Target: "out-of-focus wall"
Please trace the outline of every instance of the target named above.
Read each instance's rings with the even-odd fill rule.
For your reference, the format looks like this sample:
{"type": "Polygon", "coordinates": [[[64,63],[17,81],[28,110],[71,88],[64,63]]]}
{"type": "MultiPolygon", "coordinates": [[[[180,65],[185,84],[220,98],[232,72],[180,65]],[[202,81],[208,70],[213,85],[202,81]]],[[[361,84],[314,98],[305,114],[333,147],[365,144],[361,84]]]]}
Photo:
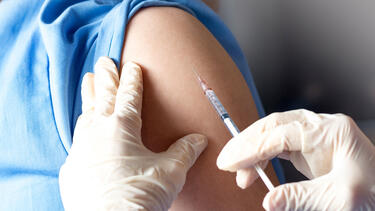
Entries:
{"type": "MultiPolygon", "coordinates": [[[[306,108],[318,112],[335,113],[339,112],[348,114],[353,117],[368,137],[375,143],[375,1],[369,0],[354,1],[350,0],[313,0],[309,1],[299,0],[219,0],[218,14],[219,14],[238,40],[247,58],[266,112],[283,111],[296,108],[306,108]]],[[[287,182],[299,181],[306,179],[287,161],[281,161],[284,169],[287,182]]]]}
{"type": "Polygon", "coordinates": [[[367,0],[356,1],[348,0],[316,0],[312,1],[290,0],[236,0],[230,1],[220,0],[218,12],[237,38],[246,55],[266,110],[270,112],[301,107],[307,108],[319,112],[341,112],[351,115],[357,120],[375,119],[375,1],[367,0]]]}

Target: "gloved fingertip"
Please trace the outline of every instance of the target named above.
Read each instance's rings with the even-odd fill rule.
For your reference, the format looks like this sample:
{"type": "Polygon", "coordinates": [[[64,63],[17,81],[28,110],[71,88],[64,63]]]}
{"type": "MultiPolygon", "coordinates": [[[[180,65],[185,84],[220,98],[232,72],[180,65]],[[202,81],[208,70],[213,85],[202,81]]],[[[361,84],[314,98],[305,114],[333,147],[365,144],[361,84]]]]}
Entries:
{"type": "Polygon", "coordinates": [[[139,70],[141,69],[139,65],[136,63],[132,61],[129,61],[125,63],[123,67],[124,68],[134,69],[139,70]]]}
{"type": "Polygon", "coordinates": [[[246,189],[248,187],[246,183],[242,178],[237,175],[236,178],[236,180],[237,186],[241,188],[242,189],[246,189]]]}
{"type": "Polygon", "coordinates": [[[226,158],[226,157],[221,154],[220,154],[217,159],[216,163],[217,167],[221,170],[224,170],[225,171],[230,169],[226,166],[229,166],[225,164],[226,158]]]}
{"type": "Polygon", "coordinates": [[[123,65],[122,72],[126,74],[135,75],[140,75],[142,74],[141,67],[137,64],[135,62],[129,61],[127,62],[123,65]]]}
{"type": "Polygon", "coordinates": [[[200,154],[201,154],[207,146],[208,145],[208,141],[206,136],[199,134],[191,134],[186,137],[189,141],[194,147],[199,155],[200,154]]]}
{"type": "Polygon", "coordinates": [[[190,134],[181,138],[169,147],[169,149],[165,152],[167,153],[174,159],[181,161],[184,165],[186,169],[187,170],[191,168],[191,167],[196,161],[200,155],[204,150],[207,147],[208,143],[207,139],[205,136],[198,134],[190,134]]]}
{"type": "Polygon", "coordinates": [[[217,167],[221,170],[233,172],[237,170],[233,168],[232,158],[233,156],[231,155],[233,155],[231,150],[228,150],[228,143],[222,150],[219,155],[216,161],[216,163],[217,167]]]}
{"type": "Polygon", "coordinates": [[[115,77],[117,81],[118,79],[118,73],[116,65],[111,58],[103,56],[101,58],[100,56],[96,63],[94,67],[95,72],[96,74],[99,73],[103,74],[104,73],[108,73],[113,74],[112,77],[115,77]]]}
{"type": "Polygon", "coordinates": [[[241,188],[241,189],[245,189],[249,187],[255,180],[258,176],[258,175],[253,168],[247,168],[249,169],[244,169],[238,170],[236,176],[236,180],[237,186],[241,188]]]}
{"type": "Polygon", "coordinates": [[[142,91],[143,83],[142,72],[141,67],[137,64],[131,61],[129,61],[125,63],[122,68],[120,80],[120,84],[125,87],[129,87],[130,84],[130,86],[137,85],[142,91]]]}
{"type": "Polygon", "coordinates": [[[281,210],[284,204],[285,204],[285,200],[286,200],[284,196],[283,191],[278,189],[274,189],[268,193],[267,194],[264,199],[262,205],[264,209],[268,211],[281,210]]]}
{"type": "Polygon", "coordinates": [[[268,211],[270,210],[270,194],[268,193],[265,197],[262,203],[263,208],[268,211]]]}
{"type": "Polygon", "coordinates": [[[93,86],[94,80],[95,75],[93,73],[89,72],[88,72],[83,76],[82,81],[81,88],[82,86],[82,91],[89,91],[86,89],[92,88],[89,86],[93,86]]]}
{"type": "Polygon", "coordinates": [[[95,106],[95,96],[94,83],[94,79],[95,75],[93,73],[89,72],[85,74],[82,80],[81,88],[82,106],[82,112],[86,112],[94,108],[95,106]]]}
{"type": "Polygon", "coordinates": [[[86,72],[82,80],[92,80],[90,79],[94,78],[94,73],[90,72],[86,72]]]}
{"type": "Polygon", "coordinates": [[[107,63],[108,62],[112,63],[113,62],[112,59],[108,58],[110,57],[104,56],[100,56],[102,57],[99,57],[96,64],[103,63],[107,63]]]}
{"type": "Polygon", "coordinates": [[[97,62],[96,62],[94,67],[95,71],[96,72],[102,69],[109,69],[116,68],[116,67],[112,59],[108,57],[104,56],[102,56],[98,58],[97,62]]]}

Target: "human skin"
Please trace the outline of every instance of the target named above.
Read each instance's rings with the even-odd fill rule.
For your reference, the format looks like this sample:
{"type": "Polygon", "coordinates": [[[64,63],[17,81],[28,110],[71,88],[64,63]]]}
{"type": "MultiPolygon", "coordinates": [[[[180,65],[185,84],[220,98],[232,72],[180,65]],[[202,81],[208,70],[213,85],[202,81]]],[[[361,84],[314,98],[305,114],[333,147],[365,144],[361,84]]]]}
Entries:
{"type": "MultiPolygon", "coordinates": [[[[142,131],[142,140],[147,147],[156,152],[163,151],[178,138],[190,133],[201,133],[208,137],[209,144],[206,150],[200,157],[188,174],[185,186],[172,205],[171,210],[262,210],[262,201],[267,192],[266,186],[258,179],[250,188],[243,190],[237,187],[234,174],[218,170],[216,166],[216,159],[223,146],[232,137],[205,97],[197,82],[192,69],[196,70],[215,91],[241,131],[258,119],[256,108],[250,92],[240,72],[230,57],[209,31],[194,17],[182,10],[170,7],[153,7],[140,10],[131,20],[127,27],[121,61],[123,65],[126,61],[133,61],[139,64],[143,69],[144,88],[142,118],[143,122],[142,131]]],[[[271,165],[267,166],[266,172],[274,184],[278,184],[277,179],[271,165]]]]}

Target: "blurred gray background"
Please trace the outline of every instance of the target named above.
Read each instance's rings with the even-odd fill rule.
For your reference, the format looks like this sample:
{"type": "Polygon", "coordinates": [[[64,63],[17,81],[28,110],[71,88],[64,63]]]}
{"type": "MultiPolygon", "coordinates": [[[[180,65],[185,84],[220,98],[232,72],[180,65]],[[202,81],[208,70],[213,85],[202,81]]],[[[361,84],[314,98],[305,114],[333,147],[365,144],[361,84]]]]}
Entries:
{"type": "MultiPolygon", "coordinates": [[[[283,111],[298,108],[306,108],[316,112],[339,113],[344,113],[352,116],[373,142],[375,138],[375,1],[367,0],[354,1],[350,0],[315,0],[311,1],[291,0],[212,0],[211,6],[215,8],[219,15],[231,30],[239,42],[247,58],[266,112],[283,111]]],[[[284,163],[286,165],[288,181],[304,179],[291,170],[290,163],[284,163]]]]}

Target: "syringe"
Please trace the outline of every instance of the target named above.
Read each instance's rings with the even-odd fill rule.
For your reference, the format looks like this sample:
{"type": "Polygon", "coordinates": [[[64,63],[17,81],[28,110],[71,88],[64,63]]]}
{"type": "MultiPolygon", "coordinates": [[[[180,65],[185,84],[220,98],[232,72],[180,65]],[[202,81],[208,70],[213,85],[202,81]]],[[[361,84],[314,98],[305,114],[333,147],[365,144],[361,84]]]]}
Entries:
{"type": "MultiPolygon", "coordinates": [[[[204,92],[207,98],[215,109],[217,113],[220,117],[224,123],[228,130],[229,130],[233,137],[238,135],[240,132],[238,128],[230,117],[228,113],[212,89],[208,87],[207,83],[203,80],[200,77],[195,70],[193,70],[195,74],[199,81],[200,85],[204,92]]],[[[263,170],[257,163],[254,167],[257,172],[264,183],[269,190],[275,189],[272,183],[263,170]]]]}

